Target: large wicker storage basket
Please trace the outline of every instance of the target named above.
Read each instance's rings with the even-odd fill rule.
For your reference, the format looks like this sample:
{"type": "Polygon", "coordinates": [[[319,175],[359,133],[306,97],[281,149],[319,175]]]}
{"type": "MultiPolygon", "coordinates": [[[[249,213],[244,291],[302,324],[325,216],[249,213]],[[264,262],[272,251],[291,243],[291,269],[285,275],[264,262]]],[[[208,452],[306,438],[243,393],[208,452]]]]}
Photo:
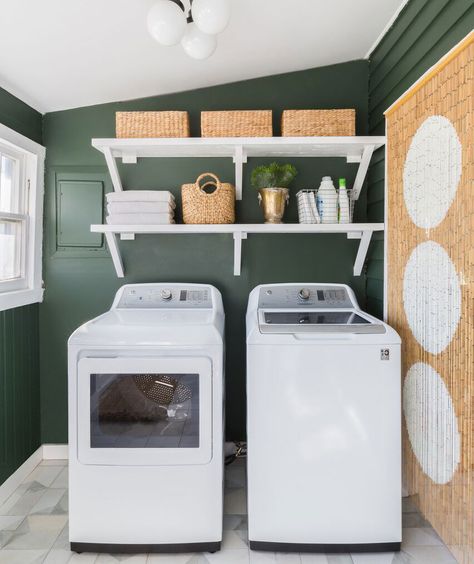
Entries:
{"type": "Polygon", "coordinates": [[[116,138],[156,138],[160,137],[173,138],[189,137],[190,133],[188,112],[184,111],[134,111],[130,112],[116,112],[116,138]]]}
{"type": "Polygon", "coordinates": [[[272,110],[238,110],[236,111],[205,111],[201,112],[201,133],[202,137],[270,137],[273,135],[272,124],[272,110]]]}
{"type": "Polygon", "coordinates": [[[355,135],[355,109],[336,109],[332,110],[284,110],[282,116],[281,124],[282,136],[294,137],[295,136],[351,136],[355,135]]]}
{"type": "Polygon", "coordinates": [[[229,224],[235,222],[235,189],[233,185],[229,183],[221,183],[218,177],[211,173],[203,173],[197,179],[195,183],[189,184],[183,184],[181,189],[182,197],[183,218],[184,224],[229,224]],[[214,186],[215,190],[211,193],[205,191],[206,186],[214,186]],[[201,183],[206,178],[212,179],[201,183]]]}

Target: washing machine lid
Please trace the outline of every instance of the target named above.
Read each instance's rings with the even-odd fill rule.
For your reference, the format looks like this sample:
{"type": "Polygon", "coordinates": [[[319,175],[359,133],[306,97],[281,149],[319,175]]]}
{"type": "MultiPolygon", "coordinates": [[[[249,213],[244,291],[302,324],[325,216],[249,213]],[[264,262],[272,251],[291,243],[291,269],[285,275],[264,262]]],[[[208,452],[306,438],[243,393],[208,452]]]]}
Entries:
{"type": "Polygon", "coordinates": [[[69,344],[96,346],[165,346],[223,344],[224,318],[221,295],[214,287],[207,285],[156,283],[158,284],[140,284],[126,285],[119,289],[115,297],[111,310],[79,327],[70,337],[69,344]]]}
{"type": "Polygon", "coordinates": [[[261,333],[281,333],[285,334],[306,333],[349,333],[380,334],[386,332],[384,324],[357,310],[301,310],[294,311],[286,310],[259,310],[259,328],[261,333]]]}
{"type": "Polygon", "coordinates": [[[181,345],[188,346],[214,344],[221,344],[223,340],[223,330],[219,321],[211,311],[189,311],[185,313],[180,311],[124,310],[113,310],[84,324],[73,333],[69,340],[69,344],[76,344],[92,346],[114,346],[118,347],[145,346],[176,346],[181,345]]]}

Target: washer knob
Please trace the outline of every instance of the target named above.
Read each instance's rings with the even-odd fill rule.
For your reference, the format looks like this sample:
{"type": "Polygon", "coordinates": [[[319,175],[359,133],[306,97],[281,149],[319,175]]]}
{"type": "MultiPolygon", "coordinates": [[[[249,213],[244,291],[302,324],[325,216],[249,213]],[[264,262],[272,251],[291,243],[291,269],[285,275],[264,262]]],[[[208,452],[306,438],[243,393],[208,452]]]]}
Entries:
{"type": "Polygon", "coordinates": [[[310,296],[310,290],[306,288],[302,288],[299,292],[298,294],[300,298],[304,300],[308,300],[310,296]]]}
{"type": "Polygon", "coordinates": [[[169,300],[172,298],[172,294],[171,290],[167,289],[163,289],[162,291],[161,289],[161,299],[164,300],[168,301],[169,300]]]}

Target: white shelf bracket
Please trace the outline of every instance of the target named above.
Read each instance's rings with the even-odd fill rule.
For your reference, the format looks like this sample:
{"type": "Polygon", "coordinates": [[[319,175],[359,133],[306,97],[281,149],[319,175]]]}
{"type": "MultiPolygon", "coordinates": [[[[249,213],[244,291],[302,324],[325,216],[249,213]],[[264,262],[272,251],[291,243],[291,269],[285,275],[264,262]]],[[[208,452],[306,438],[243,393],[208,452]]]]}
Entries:
{"type": "Polygon", "coordinates": [[[115,233],[109,232],[105,232],[105,235],[107,243],[111,256],[116,272],[118,278],[124,278],[124,273],[123,264],[117,242],[117,239],[115,233]]]}
{"type": "Polygon", "coordinates": [[[238,231],[233,233],[234,243],[234,276],[240,276],[241,272],[241,262],[242,240],[247,238],[247,233],[238,231]]]}
{"type": "Polygon", "coordinates": [[[364,231],[361,238],[356,258],[355,260],[353,272],[354,276],[360,276],[363,268],[368,250],[372,235],[372,231],[364,231]]]}
{"type": "Polygon", "coordinates": [[[125,164],[136,164],[137,162],[137,156],[136,152],[123,152],[122,155],[122,163],[125,164]]]}
{"type": "Polygon", "coordinates": [[[355,232],[348,232],[347,235],[347,239],[361,239],[362,235],[362,232],[358,231],[353,231],[355,232]]]}
{"type": "Polygon", "coordinates": [[[123,190],[121,180],[119,175],[117,166],[116,161],[112,154],[110,147],[104,147],[104,154],[106,162],[111,178],[114,189],[116,192],[120,192],[123,190]]]}
{"type": "Polygon", "coordinates": [[[135,233],[120,233],[120,239],[123,240],[135,240],[135,233]]]}
{"type": "Polygon", "coordinates": [[[242,200],[243,171],[243,164],[247,162],[247,156],[242,145],[237,145],[235,148],[235,152],[233,157],[233,161],[235,165],[235,176],[236,198],[238,200],[242,200]]]}
{"type": "Polygon", "coordinates": [[[361,156],[359,155],[348,155],[346,158],[346,162],[349,163],[360,163],[361,161],[361,156]]]}
{"type": "Polygon", "coordinates": [[[354,183],[353,188],[352,196],[354,200],[358,199],[364,182],[365,180],[368,169],[374,149],[374,145],[365,145],[362,156],[357,173],[354,183]]]}

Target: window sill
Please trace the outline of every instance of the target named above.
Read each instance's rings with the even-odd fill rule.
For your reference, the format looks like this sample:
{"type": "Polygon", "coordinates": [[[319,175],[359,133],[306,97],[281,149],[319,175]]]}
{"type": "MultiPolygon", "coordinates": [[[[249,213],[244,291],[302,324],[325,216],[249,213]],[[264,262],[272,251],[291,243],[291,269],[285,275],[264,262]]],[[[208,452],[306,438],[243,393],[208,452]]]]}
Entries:
{"type": "Polygon", "coordinates": [[[44,290],[42,289],[22,289],[24,290],[10,291],[0,294],[0,311],[2,311],[35,303],[42,302],[44,290]]]}

